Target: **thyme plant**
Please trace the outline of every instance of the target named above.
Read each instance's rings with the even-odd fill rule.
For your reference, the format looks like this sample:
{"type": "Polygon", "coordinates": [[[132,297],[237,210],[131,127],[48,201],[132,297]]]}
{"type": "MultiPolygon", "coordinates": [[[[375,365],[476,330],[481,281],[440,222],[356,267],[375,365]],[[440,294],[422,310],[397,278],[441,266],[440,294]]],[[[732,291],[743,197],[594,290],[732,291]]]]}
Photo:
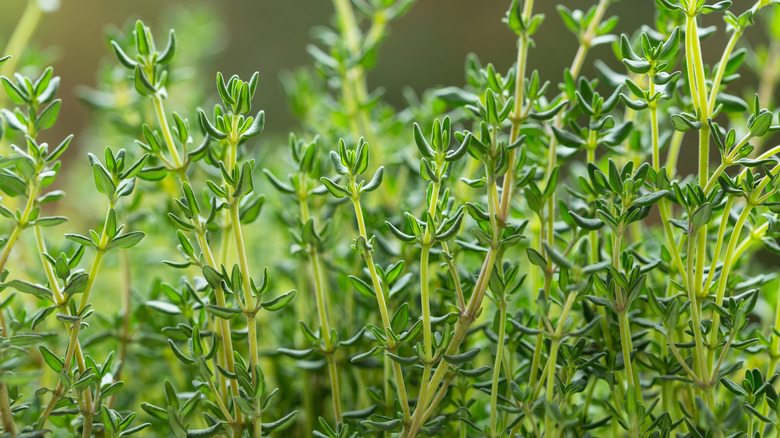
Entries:
{"type": "Polygon", "coordinates": [[[200,66],[202,57],[180,57],[181,41],[195,41],[199,26],[185,24],[158,48],[150,28],[140,21],[110,36],[111,63],[103,66],[96,89],[81,91],[99,129],[81,145],[89,149],[99,140],[112,144],[99,154],[87,153],[90,178],[70,178],[64,187],[84,196],[78,203],[58,188],[76,158],[73,135],[54,141],[48,131],[66,109],[56,95],[62,83],[49,66],[25,66],[36,76],[2,75],[0,183],[3,231],[0,279],[0,423],[4,437],[83,436],[263,437],[283,433],[331,438],[452,436],[517,437],[620,436],[777,437],[780,418],[777,365],[780,358],[780,280],[770,271],[780,236],[776,90],[780,60],[778,1],[760,0],[751,5],[701,0],[655,0],[655,16],[634,32],[614,34],[619,17],[609,16],[613,0],[595,0],[584,10],[556,9],[578,51],[561,76],[546,78],[533,67],[545,61],[533,48],[539,29],[550,24],[533,0],[510,0],[504,22],[516,38],[502,42],[517,58],[505,71],[472,55],[466,59],[465,84],[405,95],[407,107],[397,111],[366,83],[392,22],[414,6],[409,0],[334,1],[334,27],[320,29],[308,50],[315,64],[282,78],[292,110],[301,121],[286,143],[262,135],[267,116],[252,106],[261,74],[244,78],[219,72],[214,85],[194,94],[180,70],[200,66]],[[764,22],[769,46],[756,49],[745,37],[764,22]],[[591,59],[596,46],[611,46],[614,56],[591,59]],[[692,175],[680,160],[697,156],[692,175]],[[715,60],[706,58],[709,44],[721,52],[715,60]],[[759,81],[748,88],[739,79],[744,74],[759,81]],[[705,36],[725,33],[725,46],[705,36]]]}

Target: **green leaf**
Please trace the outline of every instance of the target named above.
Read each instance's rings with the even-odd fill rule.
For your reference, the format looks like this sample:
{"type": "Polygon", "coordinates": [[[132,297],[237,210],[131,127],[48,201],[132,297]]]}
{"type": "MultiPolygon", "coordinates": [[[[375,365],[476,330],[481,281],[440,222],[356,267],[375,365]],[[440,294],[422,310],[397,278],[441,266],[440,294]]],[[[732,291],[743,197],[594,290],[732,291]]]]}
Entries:
{"type": "Polygon", "coordinates": [[[253,161],[247,161],[242,164],[239,176],[239,179],[231,196],[237,199],[241,199],[245,195],[252,192],[254,189],[252,174],[253,168],[253,161]]]}
{"type": "Polygon", "coordinates": [[[151,423],[145,423],[126,429],[119,434],[118,437],[129,436],[136,433],[137,433],[150,426],[151,426],[151,423]]]}
{"type": "Polygon", "coordinates": [[[186,436],[188,438],[207,438],[215,436],[220,433],[223,429],[223,423],[219,422],[210,427],[203,429],[191,430],[187,431],[186,436]]]}
{"type": "Polygon", "coordinates": [[[726,11],[732,4],[732,0],[724,0],[719,2],[712,5],[704,5],[701,9],[702,14],[708,14],[716,11],[721,12],[726,11]]]}
{"type": "Polygon", "coordinates": [[[137,63],[128,56],[117,42],[112,39],[110,43],[114,53],[117,59],[121,64],[127,68],[131,69],[135,68],[137,63]]]}
{"type": "Polygon", "coordinates": [[[223,279],[222,275],[215,269],[209,265],[205,265],[202,270],[204,275],[204,277],[210,286],[215,289],[220,287],[221,283],[223,279]]]}
{"type": "Polygon", "coordinates": [[[773,115],[770,111],[762,110],[757,117],[753,119],[749,126],[750,131],[750,135],[754,137],[761,137],[765,135],[768,131],[771,125],[773,115]]]}
{"type": "Polygon", "coordinates": [[[249,224],[255,221],[258,217],[260,213],[265,202],[265,196],[255,196],[257,197],[247,198],[252,200],[243,204],[240,209],[240,217],[241,223],[245,224],[249,224]]]}
{"type": "Polygon", "coordinates": [[[586,295],[585,298],[589,301],[598,306],[605,307],[610,309],[614,309],[611,303],[607,300],[603,298],[591,295],[586,295]]]}
{"type": "Polygon", "coordinates": [[[146,402],[142,402],[140,405],[141,407],[146,413],[155,418],[162,421],[168,421],[167,411],[160,407],[150,404],[146,402]]]}
{"type": "Polygon", "coordinates": [[[116,191],[116,186],[110,174],[103,165],[96,161],[96,158],[93,165],[93,170],[95,185],[98,191],[106,195],[110,198],[113,197],[116,191]]]}
{"type": "Polygon", "coordinates": [[[253,119],[252,123],[245,131],[241,133],[240,139],[243,141],[244,140],[261,134],[264,129],[265,121],[265,113],[261,109],[253,119]]]}
{"type": "Polygon", "coordinates": [[[591,231],[600,229],[604,226],[604,222],[600,219],[596,218],[585,218],[572,211],[568,211],[573,220],[580,228],[591,231]]]}
{"type": "Polygon", "coordinates": [[[226,139],[227,134],[219,130],[211,123],[203,110],[199,110],[199,119],[201,126],[206,133],[210,136],[218,140],[226,139]]]}
{"type": "MultiPolygon", "coordinates": [[[[8,97],[15,103],[19,105],[23,105],[27,103],[29,99],[28,94],[20,89],[7,78],[3,76],[0,79],[8,97]]],[[[3,59],[8,59],[7,57],[3,59]]]]}
{"type": "Polygon", "coordinates": [[[351,196],[350,190],[346,187],[339,184],[326,177],[321,177],[320,179],[323,184],[326,188],[334,197],[339,198],[343,198],[347,196],[351,196]]]}
{"type": "Polygon", "coordinates": [[[145,305],[149,307],[164,313],[171,315],[177,315],[182,313],[181,309],[177,306],[173,304],[167,302],[152,300],[147,302],[146,300],[145,305]]]}
{"type": "Polygon", "coordinates": [[[119,391],[124,385],[124,381],[117,381],[101,390],[99,399],[104,400],[119,391]]]}
{"type": "Polygon", "coordinates": [[[0,189],[7,195],[11,197],[15,197],[25,193],[27,188],[25,182],[20,178],[14,174],[4,169],[0,170],[0,189]]]}
{"type": "Polygon", "coordinates": [[[239,308],[235,308],[223,307],[211,304],[207,304],[205,307],[205,310],[217,317],[227,320],[229,320],[235,316],[242,313],[242,310],[239,308]]]}
{"type": "Polygon", "coordinates": [[[268,311],[275,311],[280,310],[286,307],[293,299],[297,294],[297,290],[293,289],[270,300],[265,302],[261,302],[261,306],[268,311]]]}
{"type": "Polygon", "coordinates": [[[361,279],[355,276],[351,275],[348,278],[353,286],[362,294],[367,297],[371,298],[375,298],[375,294],[371,286],[361,279]]]}
{"type": "Polygon", "coordinates": [[[408,303],[403,303],[398,309],[393,316],[391,322],[391,329],[396,333],[401,333],[406,326],[408,322],[409,316],[409,307],[408,303]]]}
{"type": "Polygon", "coordinates": [[[669,194],[669,190],[660,190],[655,192],[642,196],[634,201],[634,203],[645,207],[653,205],[668,194],[669,194]]]}
{"type": "Polygon", "coordinates": [[[695,229],[699,229],[706,224],[709,223],[712,217],[712,207],[711,203],[707,202],[701,206],[694,212],[692,216],[691,221],[695,229]]]}
{"type": "Polygon", "coordinates": [[[310,356],[315,350],[313,347],[311,348],[299,350],[284,348],[279,348],[277,351],[281,354],[283,354],[292,358],[300,360],[310,356]]]}
{"type": "Polygon", "coordinates": [[[34,284],[26,281],[15,279],[3,284],[2,286],[12,288],[17,290],[20,292],[32,295],[42,299],[52,299],[52,292],[47,288],[39,284],[34,284]]]}
{"type": "Polygon", "coordinates": [[[270,433],[274,431],[281,431],[287,428],[292,425],[297,417],[300,413],[300,411],[296,410],[291,412],[280,419],[270,423],[262,423],[262,427],[261,430],[265,433],[270,433]]]}
{"type": "Polygon", "coordinates": [[[416,236],[407,234],[401,231],[388,221],[385,221],[386,224],[390,230],[393,235],[400,240],[405,243],[410,243],[416,240],[416,236]]]}
{"type": "Polygon", "coordinates": [[[85,236],[76,234],[65,234],[65,238],[72,241],[84,246],[89,246],[93,247],[96,246],[94,242],[89,238],[85,236]]]}
{"type": "Polygon", "coordinates": [[[63,290],[63,294],[68,297],[80,293],[84,291],[88,282],[89,276],[87,273],[80,273],[71,279],[63,290]]]}
{"type": "Polygon", "coordinates": [[[68,218],[61,216],[56,216],[52,217],[45,217],[37,219],[34,223],[36,226],[49,227],[55,226],[68,221],[68,218]]]}
{"type": "Polygon", "coordinates": [[[546,254],[559,266],[565,268],[572,268],[573,266],[572,262],[567,259],[548,243],[545,241],[543,244],[546,254]]]}
{"type": "Polygon", "coordinates": [[[38,131],[51,128],[55,123],[57,119],[61,105],[61,100],[57,99],[51,103],[39,114],[34,123],[35,127],[38,131]]]}
{"type": "Polygon", "coordinates": [[[622,61],[630,71],[636,74],[644,74],[649,72],[652,67],[651,63],[645,60],[637,60],[623,59],[622,61]]]}
{"type": "MultiPolygon", "coordinates": [[[[168,339],[168,344],[172,351],[179,361],[186,365],[192,365],[196,363],[196,360],[186,355],[177,347],[175,343],[172,339],[168,339]]],[[[172,387],[166,382],[166,397],[169,401],[168,402],[169,404],[174,403],[178,406],[178,399],[172,387]]]]}
{"type": "Polygon", "coordinates": [[[33,318],[31,324],[31,328],[34,330],[42,322],[56,310],[57,310],[57,306],[53,305],[45,308],[37,312],[33,318]]]}
{"type": "Polygon", "coordinates": [[[135,231],[123,234],[116,237],[112,240],[108,247],[109,249],[114,248],[126,249],[136,245],[145,237],[145,233],[138,231],[135,231]]]}
{"type": "Polygon", "coordinates": [[[146,74],[142,69],[141,65],[136,65],[135,68],[134,83],[136,91],[143,96],[148,96],[156,94],[157,90],[155,86],[149,79],[146,74]]]}
{"type": "Polygon", "coordinates": [[[579,148],[583,147],[587,143],[583,139],[576,135],[567,131],[561,130],[555,127],[552,127],[553,132],[556,139],[561,145],[574,148],[579,148]]]}
{"type": "Polygon", "coordinates": [[[283,193],[288,194],[295,194],[296,192],[294,188],[290,185],[285,183],[280,180],[272,173],[267,169],[262,169],[271,184],[278,190],[283,193]]]}
{"type": "Polygon", "coordinates": [[[456,365],[467,363],[469,362],[477,356],[481,350],[480,348],[476,348],[460,354],[452,355],[443,355],[444,360],[451,364],[456,365]]]}
{"type": "Polygon", "coordinates": [[[547,268],[547,262],[545,258],[536,250],[532,248],[527,248],[526,251],[529,260],[532,264],[536,265],[545,269],[547,268]]]}
{"type": "Polygon", "coordinates": [[[736,395],[746,397],[748,394],[742,387],[726,377],[723,377],[720,381],[723,386],[730,391],[736,395]]]}
{"type": "Polygon", "coordinates": [[[422,133],[420,126],[415,122],[413,126],[414,139],[418,149],[422,156],[426,158],[433,158],[435,155],[434,151],[422,133]]]}
{"type": "Polygon", "coordinates": [[[64,366],[64,361],[45,346],[39,346],[39,350],[44,360],[51,369],[58,373],[62,373],[64,366]]]}
{"type": "Polygon", "coordinates": [[[384,166],[380,166],[372,178],[367,184],[362,187],[361,192],[370,192],[376,190],[381,184],[383,179],[384,173],[384,166]]]}
{"type": "Polygon", "coordinates": [[[143,56],[147,56],[151,54],[151,44],[148,33],[148,29],[141,20],[137,20],[134,33],[134,38],[137,50],[139,54],[143,56]]]}
{"type": "Polygon", "coordinates": [[[163,65],[169,63],[172,59],[175,53],[176,47],[176,40],[175,33],[172,28],[169,33],[169,38],[166,47],[157,59],[157,63],[163,65]]]}
{"type": "Polygon", "coordinates": [[[402,420],[398,419],[386,419],[386,417],[382,417],[374,415],[371,420],[366,420],[361,422],[361,425],[365,426],[367,429],[375,431],[394,432],[400,432],[403,424],[402,420]]]}

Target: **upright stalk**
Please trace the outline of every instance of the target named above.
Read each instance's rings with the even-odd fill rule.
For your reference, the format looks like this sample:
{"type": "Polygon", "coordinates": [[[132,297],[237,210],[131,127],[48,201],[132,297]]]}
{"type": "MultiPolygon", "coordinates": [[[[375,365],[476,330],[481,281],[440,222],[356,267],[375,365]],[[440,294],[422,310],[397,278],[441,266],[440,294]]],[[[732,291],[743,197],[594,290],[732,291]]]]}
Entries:
{"type": "MultiPolygon", "coordinates": [[[[162,97],[155,93],[153,100],[156,116],[162,132],[165,144],[174,162],[170,163],[161,153],[157,154],[166,164],[169,170],[176,174],[181,183],[190,182],[186,172],[186,168],[179,158],[178,150],[174,142],[166,116],[162,97]]],[[[223,355],[227,369],[230,373],[235,374],[235,363],[230,324],[227,319],[218,318],[221,344],[223,348],[223,355]]],[[[207,264],[217,271],[219,267],[208,242],[205,231],[200,225],[197,218],[192,218],[192,223],[198,244],[207,264]]],[[[215,290],[215,296],[218,307],[227,307],[227,303],[224,290],[219,285],[215,290]]],[[[239,396],[238,380],[230,377],[230,386],[231,394],[235,397],[239,396]]],[[[236,409],[234,429],[243,422],[243,413],[236,409]]],[[[254,373],[254,366],[251,372],[254,373]]]]}
{"type": "MultiPolygon", "coordinates": [[[[362,132],[369,145],[377,145],[370,121],[370,116],[363,108],[368,96],[365,70],[362,65],[357,64],[342,72],[342,92],[345,101],[352,114],[353,131],[357,131],[358,126],[362,127],[362,132]]],[[[362,37],[355,12],[349,0],[332,0],[336,11],[340,29],[350,55],[356,57],[360,55],[362,37]]],[[[372,35],[382,32],[385,23],[383,20],[379,26],[372,29],[372,35]]],[[[375,148],[372,152],[380,159],[375,162],[382,162],[382,148],[375,148]]]]}
{"type": "MultiPolygon", "coordinates": [[[[560,344],[563,338],[563,329],[569,314],[576,298],[576,293],[569,293],[557,323],[555,331],[552,335],[550,353],[547,361],[546,374],[546,389],[545,398],[548,403],[552,403],[554,396],[554,385],[555,381],[557,357],[559,350],[560,344]]],[[[553,427],[550,416],[545,415],[545,434],[552,435],[553,427]]]]}
{"type": "Polygon", "coordinates": [[[498,411],[497,407],[498,399],[500,372],[502,363],[506,329],[507,305],[506,300],[503,298],[497,302],[499,309],[499,330],[497,334],[498,338],[498,342],[495,361],[493,369],[493,375],[491,387],[490,422],[491,437],[499,437],[498,422],[498,411]]]}
{"type": "MultiPolygon", "coordinates": [[[[0,261],[0,273],[4,270],[11,252],[21,233],[28,223],[39,193],[39,184],[37,180],[38,176],[36,175],[30,187],[28,188],[27,199],[24,210],[20,218],[15,225],[5,245],[0,261]]],[[[2,424],[4,432],[16,437],[16,430],[11,409],[10,400],[7,383],[0,381],[0,420],[2,424]]],[[[1,309],[0,312],[0,326],[2,329],[2,336],[9,338],[10,333],[1,309]]]]}
{"type": "MultiPolygon", "coordinates": [[[[310,260],[315,289],[315,295],[318,317],[320,325],[320,332],[322,336],[328,368],[331,387],[334,416],[338,423],[342,423],[342,411],[338,367],[334,356],[336,347],[332,342],[328,311],[326,285],[318,249],[312,245],[308,245],[307,251],[310,260]]],[[[307,202],[304,194],[299,196],[302,223],[307,223],[311,217],[309,213],[307,202]]]]}
{"type": "MultiPolygon", "coordinates": [[[[523,113],[524,89],[524,85],[527,66],[528,50],[530,43],[530,39],[528,33],[524,31],[520,34],[518,47],[515,92],[515,106],[511,118],[512,124],[510,134],[510,143],[514,143],[519,136],[519,129],[524,121],[523,113]]],[[[510,152],[509,163],[509,169],[505,176],[502,192],[500,215],[505,220],[508,218],[514,186],[514,169],[516,158],[516,150],[514,149],[510,152]]],[[[526,0],[523,9],[523,20],[527,21],[531,18],[534,0],[526,0]]]]}
{"type": "MultiPolygon", "coordinates": [[[[371,251],[366,251],[363,255],[372,281],[372,285],[374,289],[383,326],[386,334],[391,330],[391,323],[382,285],[378,275],[371,251]]],[[[400,364],[386,357],[386,364],[392,366],[399,400],[404,414],[405,421],[409,420],[411,416],[405,382],[400,364]]],[[[362,208],[359,197],[354,197],[352,200],[360,235],[363,239],[368,240],[362,208]]],[[[388,335],[388,350],[393,353],[397,352],[397,346],[392,338],[388,335]]],[[[354,179],[350,182],[354,193],[357,190],[354,179]]]]}
{"type": "MultiPolygon", "coordinates": [[[[28,0],[22,15],[17,22],[16,26],[4,50],[0,56],[9,55],[13,55],[0,69],[0,75],[10,77],[12,73],[16,71],[16,67],[35,30],[37,27],[43,13],[38,4],[38,0],[28,0]]],[[[4,96],[0,94],[0,107],[3,107],[5,103],[4,96]]]]}
{"type": "MultiPolygon", "coordinates": [[[[780,336],[773,334],[770,349],[771,360],[767,371],[767,375],[774,375],[780,355],[780,336]]],[[[776,302],[775,306],[776,308],[775,315],[774,330],[780,333],[780,290],[776,294],[776,302]]]]}

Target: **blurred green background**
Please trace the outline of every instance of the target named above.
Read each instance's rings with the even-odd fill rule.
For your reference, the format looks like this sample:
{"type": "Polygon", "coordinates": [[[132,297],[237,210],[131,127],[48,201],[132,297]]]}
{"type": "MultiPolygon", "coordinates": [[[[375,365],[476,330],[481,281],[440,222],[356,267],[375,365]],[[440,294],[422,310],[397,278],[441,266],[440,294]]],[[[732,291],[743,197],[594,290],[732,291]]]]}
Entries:
{"type": "MultiPolygon", "coordinates": [[[[80,135],[90,123],[88,110],[76,97],[79,87],[94,86],[96,72],[101,62],[115,62],[107,44],[106,31],[112,27],[124,29],[138,17],[151,25],[161,45],[169,28],[180,14],[197,14],[205,38],[217,38],[204,69],[195,72],[196,92],[202,95],[214,95],[213,79],[216,71],[248,77],[254,71],[260,71],[261,82],[255,104],[267,112],[266,133],[260,141],[284,142],[288,132],[297,128],[281,86],[280,75],[296,67],[313,64],[305,46],[313,42],[312,28],[332,24],[332,3],[324,0],[213,0],[209,1],[159,0],[62,0],[56,12],[44,15],[33,38],[33,46],[43,49],[55,66],[55,73],[63,77],[59,96],[64,100],[59,122],[50,135],[58,139],[70,133],[76,133],[75,145],[63,159],[67,161],[86,151],[101,150],[105,145],[85,143],[90,136],[80,135]]],[[[500,71],[506,71],[515,60],[516,38],[501,21],[510,2],[506,0],[419,0],[407,15],[391,23],[390,35],[381,46],[377,67],[369,73],[369,89],[385,89],[385,100],[398,108],[403,107],[402,89],[410,87],[419,93],[436,86],[460,85],[464,83],[463,65],[466,54],[476,52],[483,63],[493,62],[500,71]]],[[[565,28],[554,6],[560,3],[572,9],[588,9],[595,1],[572,0],[535,2],[535,10],[547,16],[535,39],[537,44],[530,54],[530,67],[539,70],[542,78],[556,84],[561,78],[562,69],[570,64],[577,45],[573,35],[565,28]]],[[[608,13],[621,19],[614,33],[628,32],[653,21],[653,0],[620,0],[609,7],[608,13]]],[[[26,4],[23,0],[0,0],[0,47],[4,47],[26,4]]],[[[590,53],[583,75],[595,77],[592,61],[599,57],[619,71],[624,71],[609,46],[600,46],[590,53]]],[[[705,62],[714,63],[719,57],[728,35],[723,31],[703,44],[705,62]]],[[[764,25],[748,29],[745,40],[748,44],[763,45],[766,40],[764,25]]],[[[753,4],[752,0],[736,0],[733,9],[739,13],[753,4]]],[[[720,17],[705,17],[704,25],[725,26],[720,17]]],[[[744,81],[754,80],[748,70],[743,68],[744,81]]],[[[187,65],[180,55],[176,65],[187,65]]]]}
{"type": "MultiPolygon", "coordinates": [[[[162,45],[173,15],[182,13],[182,9],[209,9],[211,22],[220,29],[219,53],[212,55],[207,71],[200,72],[207,81],[202,84],[206,92],[213,92],[212,79],[216,71],[248,77],[254,70],[261,73],[261,83],[256,101],[267,113],[267,131],[284,134],[295,126],[278,79],[281,72],[298,66],[312,64],[305,45],[312,43],[311,27],[331,24],[332,3],[324,0],[214,0],[210,1],[110,0],[67,0],[61,2],[59,10],[43,17],[33,40],[36,47],[49,49],[54,59],[55,73],[63,77],[60,96],[64,101],[62,117],[56,128],[63,131],[79,133],[88,122],[86,109],[74,97],[78,85],[95,85],[94,75],[100,61],[110,55],[105,36],[106,27],[112,25],[122,28],[139,17],[151,25],[162,45]]],[[[463,68],[465,55],[470,52],[477,53],[483,62],[492,62],[501,70],[507,70],[515,58],[516,38],[501,21],[509,4],[507,0],[419,0],[405,17],[391,23],[391,35],[382,45],[376,69],[369,74],[370,88],[385,87],[387,100],[399,107],[403,105],[401,94],[403,87],[409,86],[418,92],[440,85],[461,85],[464,81],[463,68]]],[[[531,54],[531,65],[541,70],[542,76],[554,81],[559,78],[562,67],[569,64],[576,48],[574,37],[566,31],[554,7],[556,2],[538,1],[535,9],[546,14],[547,18],[536,39],[540,43],[531,54]]],[[[652,12],[652,0],[623,0],[612,6],[609,12],[622,18],[618,29],[632,29],[652,12]]],[[[0,41],[7,40],[27,2],[19,0],[1,0],[0,5],[0,41]]],[[[572,8],[585,8],[596,2],[576,1],[561,2],[572,8]]]]}

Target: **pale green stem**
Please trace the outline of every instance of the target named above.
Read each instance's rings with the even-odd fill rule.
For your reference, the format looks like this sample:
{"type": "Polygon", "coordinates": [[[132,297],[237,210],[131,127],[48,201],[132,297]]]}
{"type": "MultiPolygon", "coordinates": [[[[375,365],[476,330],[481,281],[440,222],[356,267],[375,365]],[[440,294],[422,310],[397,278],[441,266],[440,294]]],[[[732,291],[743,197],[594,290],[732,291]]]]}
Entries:
{"type": "MultiPolygon", "coordinates": [[[[336,347],[332,342],[330,325],[328,316],[327,293],[320,257],[318,250],[311,245],[308,245],[308,252],[311,264],[315,285],[315,296],[319,322],[320,322],[320,329],[325,349],[325,354],[328,365],[331,386],[334,415],[337,422],[342,422],[342,411],[340,395],[340,388],[338,368],[334,356],[334,351],[336,347]]],[[[310,216],[305,198],[300,197],[301,219],[303,223],[309,222],[310,216]]]]}
{"type": "MultiPolygon", "coordinates": [[[[377,156],[381,158],[382,149],[377,147],[371,126],[369,114],[362,108],[368,97],[365,70],[361,65],[354,65],[342,75],[344,98],[354,115],[355,120],[351,121],[354,134],[358,137],[358,129],[357,121],[359,120],[364,131],[364,135],[370,145],[374,145],[377,156]]],[[[336,11],[340,26],[339,26],[351,56],[356,57],[360,55],[362,36],[355,12],[349,0],[332,0],[336,11]]],[[[366,38],[376,38],[384,32],[386,21],[380,18],[374,25],[366,38]]]]}
{"type": "Polygon", "coordinates": [[[675,131],[672,137],[667,155],[666,163],[666,167],[669,173],[669,177],[671,178],[675,177],[677,165],[680,150],[684,136],[684,132],[679,131],[675,131]]]}
{"type": "MultiPolygon", "coordinates": [[[[103,227],[99,242],[96,249],[96,254],[90,269],[84,291],[82,293],[82,298],[76,314],[80,315],[86,307],[91,293],[109,242],[109,238],[107,232],[108,218],[114,206],[113,200],[109,205],[103,227]]],[[[83,437],[90,437],[93,423],[94,409],[89,388],[84,391],[85,409],[82,409],[83,422],[84,426],[83,437]]],[[[69,370],[73,357],[77,353],[76,348],[81,322],[80,320],[72,324],[70,331],[70,340],[63,368],[69,370]]]]}
{"type": "MultiPolygon", "coordinates": [[[[555,332],[552,335],[552,341],[550,353],[547,361],[546,372],[546,383],[547,387],[545,396],[548,403],[552,403],[554,394],[554,388],[557,356],[563,333],[563,329],[576,297],[576,293],[570,293],[567,298],[558,321],[555,332]]],[[[545,414],[545,434],[550,434],[552,430],[551,418],[545,414]]]]}
{"type": "Polygon", "coordinates": [[[700,386],[704,386],[704,384],[699,378],[695,372],[688,366],[686,361],[682,357],[678,350],[674,341],[673,333],[675,329],[674,327],[669,327],[667,331],[668,337],[668,345],[672,353],[678,361],[681,366],[686,372],[689,376],[696,384],[700,386]]]}
{"type": "MultiPolygon", "coordinates": [[[[629,303],[624,301],[623,293],[618,285],[615,283],[615,293],[622,352],[624,362],[628,394],[636,398],[636,402],[643,406],[643,399],[640,382],[635,377],[631,355],[633,348],[630,327],[628,319],[628,307],[629,303]]],[[[615,234],[613,242],[613,252],[612,259],[614,268],[619,269],[620,261],[622,236],[619,232],[615,234]]],[[[637,418],[631,418],[630,421],[631,428],[630,433],[635,436],[638,423],[637,418]]]]}
{"type": "MultiPolygon", "coordinates": [[[[382,285],[377,272],[372,253],[368,251],[364,253],[365,262],[371,277],[379,308],[382,321],[386,334],[391,330],[391,323],[382,285]]],[[[399,363],[395,361],[391,361],[395,379],[397,391],[406,420],[411,416],[406,388],[401,367],[399,363]]],[[[360,235],[367,241],[368,240],[363,213],[359,198],[354,198],[353,202],[360,235]]],[[[397,350],[395,343],[389,335],[388,338],[389,348],[397,350]]]]}
{"type": "MultiPolygon", "coordinates": [[[[690,309],[692,321],[695,344],[695,356],[697,374],[701,381],[708,381],[708,370],[704,362],[706,355],[704,348],[704,343],[702,335],[700,310],[701,312],[701,306],[693,288],[689,287],[687,291],[688,297],[691,302],[690,309]]],[[[692,285],[694,272],[694,258],[693,254],[695,242],[692,235],[688,235],[687,252],[686,256],[687,260],[687,272],[689,279],[688,283],[692,285]]]]}
{"type": "MultiPolygon", "coordinates": [[[[658,118],[657,100],[650,103],[651,124],[652,146],[652,164],[653,168],[657,173],[660,169],[660,148],[659,141],[658,118]]],[[[655,95],[655,85],[651,78],[649,82],[650,84],[649,92],[651,97],[655,95]]]]}
{"type": "MultiPolygon", "coordinates": [[[[464,339],[469,327],[473,322],[487,287],[496,257],[496,251],[490,246],[479,277],[476,283],[465,312],[458,320],[455,327],[455,331],[445,354],[450,355],[457,354],[460,346],[464,339]]],[[[432,395],[445,376],[450,364],[444,359],[442,359],[436,369],[430,380],[429,389],[432,395]]],[[[402,437],[414,437],[425,419],[423,415],[425,408],[418,405],[415,409],[412,419],[412,424],[408,432],[402,434],[402,437]]]]}
{"type": "Polygon", "coordinates": [[[165,111],[162,97],[157,94],[153,94],[153,100],[157,118],[160,124],[162,133],[174,166],[177,171],[183,169],[183,163],[180,157],[172,136],[165,111]]]}
{"type": "MultiPolygon", "coordinates": [[[[507,304],[503,299],[498,303],[499,309],[499,322],[498,343],[496,351],[496,356],[493,371],[493,375],[491,387],[490,422],[491,437],[498,437],[499,432],[498,427],[498,402],[499,382],[501,371],[501,363],[503,359],[503,354],[506,329],[507,304]]],[[[506,377],[511,379],[511,374],[506,377]]]]}
{"type": "Polygon", "coordinates": [[[214,399],[215,399],[220,410],[226,419],[229,423],[234,424],[235,420],[233,419],[220,394],[215,387],[210,378],[206,383],[209,387],[211,391],[214,395],[214,399]]]}
{"type": "MultiPolygon", "coordinates": [[[[247,324],[249,348],[249,364],[253,384],[256,384],[258,377],[255,370],[259,358],[257,334],[257,323],[256,319],[257,305],[253,297],[253,291],[251,285],[247,253],[240,220],[239,200],[228,195],[229,213],[241,277],[244,301],[244,314],[247,324]]],[[[231,173],[236,166],[237,158],[237,141],[232,137],[228,140],[229,146],[227,168],[231,173]]],[[[261,435],[260,429],[261,425],[259,418],[252,422],[256,437],[261,435]]],[[[169,146],[175,163],[180,162],[175,148],[170,141],[169,146]]],[[[233,134],[238,131],[237,126],[238,118],[234,116],[232,130],[233,134]]]]}
{"type": "MultiPolygon", "coordinates": [[[[709,142],[710,130],[707,122],[710,113],[707,95],[706,83],[696,17],[688,14],[686,18],[688,25],[685,41],[690,48],[686,55],[692,55],[687,57],[687,64],[693,64],[695,76],[695,82],[691,82],[691,94],[698,94],[698,105],[702,127],[699,131],[699,186],[706,186],[709,178],[709,142]]],[[[693,329],[697,347],[697,361],[699,365],[699,375],[703,381],[708,381],[708,368],[705,364],[704,347],[701,333],[700,316],[701,308],[699,300],[701,293],[706,247],[708,225],[704,224],[698,232],[697,237],[697,250],[695,274],[691,274],[693,251],[693,236],[688,236],[689,241],[688,250],[688,274],[689,280],[688,291],[691,302],[691,312],[694,325],[693,329]]],[[[707,400],[710,408],[714,410],[714,404],[711,400],[712,391],[707,389],[707,400]]]]}
{"type": "MultiPolygon", "coordinates": [[[[529,43],[529,35],[525,32],[521,32],[518,48],[516,77],[515,88],[515,106],[512,115],[512,125],[510,133],[510,143],[514,143],[519,136],[519,127],[523,123],[522,108],[524,97],[524,84],[526,72],[529,43]]],[[[502,221],[506,221],[508,217],[511,206],[511,201],[514,188],[514,167],[516,151],[513,149],[510,153],[508,169],[506,173],[502,189],[501,207],[499,211],[499,216],[502,221]]],[[[528,21],[532,13],[534,0],[526,0],[523,11],[523,20],[528,21]]]]}
{"type": "MultiPolygon", "coordinates": [[[[178,152],[174,143],[165,113],[162,98],[154,94],[153,99],[157,118],[161,128],[166,145],[175,163],[171,165],[160,152],[159,156],[166,164],[170,170],[174,170],[181,182],[189,182],[184,165],[178,157],[178,152]]],[[[220,318],[220,333],[227,370],[231,373],[235,373],[235,361],[233,355],[233,349],[230,325],[228,320],[220,318]]],[[[200,225],[197,218],[193,218],[191,222],[195,230],[197,241],[208,265],[217,270],[219,269],[205,234],[200,225]]],[[[221,287],[215,287],[215,296],[218,306],[227,307],[224,291],[221,287]]],[[[231,393],[234,397],[239,395],[238,381],[231,378],[231,393]]],[[[243,415],[240,410],[236,410],[236,422],[240,424],[243,420],[243,415]]],[[[254,367],[252,371],[254,376],[254,367]]]]}
{"type": "Polygon", "coordinates": [[[92,429],[94,418],[94,414],[89,413],[84,415],[83,416],[83,423],[82,438],[92,438],[92,429]]]}
{"type": "Polygon", "coordinates": [[[718,68],[713,79],[713,83],[708,100],[708,113],[712,113],[714,110],[716,101],[728,61],[734,48],[735,48],[737,40],[741,37],[744,29],[740,28],[733,32],[720,60],[718,68]]]}
{"type": "MultiPolygon", "coordinates": [[[[39,22],[43,12],[38,5],[38,0],[28,0],[25,8],[3,52],[0,52],[0,56],[10,55],[12,56],[0,69],[0,75],[8,77],[14,72],[39,22]]],[[[5,103],[3,95],[0,99],[0,107],[3,107],[5,103]]],[[[16,431],[12,431],[14,435],[16,431]]]]}
{"type": "MultiPolygon", "coordinates": [[[[725,292],[735,257],[735,252],[740,234],[752,208],[751,204],[747,204],[743,209],[735,224],[730,236],[725,258],[718,284],[715,303],[720,306],[723,302],[725,296],[725,292]]],[[[711,369],[714,359],[714,351],[719,342],[720,314],[714,311],[712,323],[710,343],[710,354],[709,361],[711,369]]]]}
{"type": "Polygon", "coordinates": [[[669,222],[670,216],[668,209],[668,202],[664,199],[659,200],[659,212],[661,216],[667,243],[667,247],[670,251],[674,262],[687,290],[689,287],[687,274],[678,249],[677,244],[674,239],[673,231],[669,222]]]}
{"type": "Polygon", "coordinates": [[[719,260],[723,242],[725,237],[729,214],[732,209],[734,202],[734,196],[728,196],[719,228],[715,249],[713,253],[713,258],[710,265],[710,269],[706,280],[704,284],[703,290],[705,294],[708,293],[713,280],[717,265],[719,260]]]}

